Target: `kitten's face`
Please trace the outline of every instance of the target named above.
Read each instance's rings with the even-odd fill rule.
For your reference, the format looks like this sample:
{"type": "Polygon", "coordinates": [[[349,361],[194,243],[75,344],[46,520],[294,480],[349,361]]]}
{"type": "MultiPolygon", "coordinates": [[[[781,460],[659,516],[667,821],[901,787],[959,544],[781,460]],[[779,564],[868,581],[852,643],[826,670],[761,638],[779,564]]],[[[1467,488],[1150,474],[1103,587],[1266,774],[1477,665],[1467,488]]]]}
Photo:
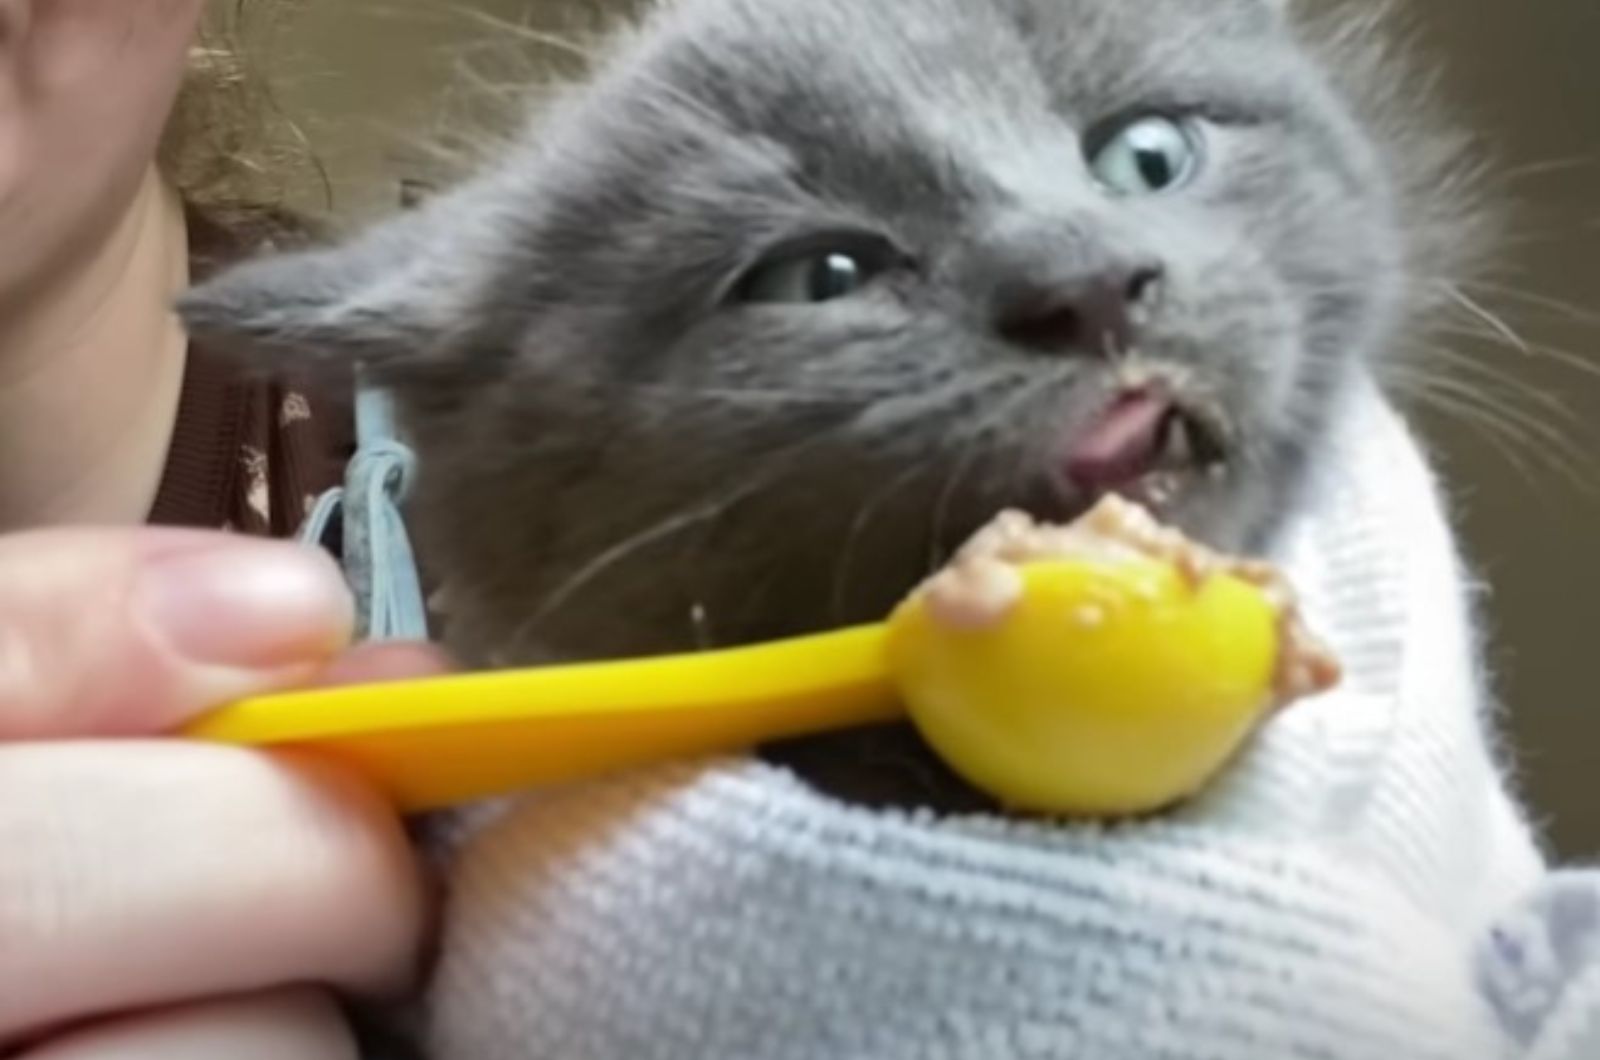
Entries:
{"type": "Polygon", "coordinates": [[[1385,174],[1268,0],[688,0],[663,15],[500,171],[341,257],[250,269],[189,302],[198,332],[244,334],[272,347],[341,347],[379,360],[407,408],[425,466],[417,522],[448,592],[457,642],[475,662],[661,650],[787,634],[879,616],[956,542],[1007,505],[1065,518],[1109,488],[1149,500],[1178,522],[1225,547],[1258,542],[1287,506],[1340,378],[1381,342],[1394,314],[1403,256],[1385,174]]]}

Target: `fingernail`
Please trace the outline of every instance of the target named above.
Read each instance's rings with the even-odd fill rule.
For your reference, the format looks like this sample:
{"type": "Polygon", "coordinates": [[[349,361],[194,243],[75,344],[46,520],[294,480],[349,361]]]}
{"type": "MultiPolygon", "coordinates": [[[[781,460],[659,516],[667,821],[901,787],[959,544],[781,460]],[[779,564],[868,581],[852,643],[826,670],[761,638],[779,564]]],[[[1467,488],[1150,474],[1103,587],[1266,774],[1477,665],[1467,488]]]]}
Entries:
{"type": "Polygon", "coordinates": [[[201,549],[165,555],[151,561],[140,574],[135,589],[135,604],[157,633],[179,654],[196,663],[243,668],[275,668],[323,659],[348,643],[353,623],[353,603],[337,567],[327,555],[313,549],[277,542],[251,542],[240,539],[201,549]]]}

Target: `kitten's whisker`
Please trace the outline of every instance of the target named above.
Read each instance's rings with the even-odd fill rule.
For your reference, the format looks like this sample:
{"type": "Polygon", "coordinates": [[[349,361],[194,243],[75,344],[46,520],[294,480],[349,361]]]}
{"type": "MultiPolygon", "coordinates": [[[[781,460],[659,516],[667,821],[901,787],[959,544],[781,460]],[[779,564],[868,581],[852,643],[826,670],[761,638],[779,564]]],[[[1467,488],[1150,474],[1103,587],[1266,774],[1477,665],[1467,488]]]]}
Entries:
{"type": "Polygon", "coordinates": [[[845,544],[835,567],[831,597],[831,608],[836,621],[842,620],[845,613],[846,595],[853,570],[855,556],[862,539],[875,514],[906,485],[927,470],[942,455],[937,453],[916,462],[908,469],[890,480],[887,486],[871,495],[861,506],[847,533],[845,544]]]}
{"type": "MultiPolygon", "coordinates": [[[[854,556],[872,518],[907,483],[925,471],[945,454],[937,449],[933,454],[919,460],[906,472],[893,479],[888,487],[873,496],[863,507],[853,522],[835,574],[832,603],[836,615],[843,615],[844,593],[854,566],[854,556]]],[[[947,407],[954,401],[965,398],[981,401],[1010,380],[1008,375],[1000,380],[980,380],[976,382],[958,376],[954,386],[919,397],[918,401],[905,403],[894,412],[893,420],[898,422],[947,407]]],[[[1005,403],[989,414],[969,436],[969,440],[958,463],[955,475],[962,474],[961,468],[984,433],[1011,410],[1012,404],[1005,403]]],[[[941,506],[949,504],[949,485],[941,493],[941,506]]],[[[870,418],[862,416],[862,425],[870,423],[870,418]]]]}
{"type": "Polygon", "coordinates": [[[1497,371],[1454,352],[1432,348],[1427,353],[1449,367],[1479,374],[1477,382],[1443,372],[1427,373],[1413,366],[1391,365],[1385,375],[1406,396],[1446,414],[1468,426],[1480,428],[1480,436],[1495,447],[1520,474],[1532,475],[1522,454],[1536,454],[1543,465],[1589,492],[1596,484],[1584,474],[1586,448],[1568,432],[1589,428],[1551,395],[1541,394],[1497,371]],[[1528,409],[1520,402],[1529,398],[1540,399],[1543,413],[1559,416],[1569,422],[1569,430],[1563,430],[1553,422],[1528,409]]]}
{"type": "Polygon", "coordinates": [[[939,550],[948,533],[948,522],[950,509],[968,474],[980,455],[988,434],[999,424],[1013,416],[1035,396],[1044,383],[1057,383],[1057,379],[1053,375],[1030,386],[1025,380],[1019,390],[1002,401],[972,429],[968,433],[960,455],[938,496],[930,527],[927,569],[931,575],[944,560],[939,550]]]}
{"type": "MultiPolygon", "coordinates": [[[[1498,364],[1482,360],[1442,346],[1429,346],[1424,355],[1429,364],[1438,364],[1444,372],[1452,372],[1464,377],[1472,377],[1487,385],[1497,387],[1511,397],[1536,404],[1546,413],[1575,426],[1586,426],[1570,406],[1557,395],[1528,383],[1498,364]]],[[[1399,364],[1391,364],[1382,369],[1385,374],[1405,370],[1414,371],[1423,378],[1428,378],[1421,367],[1399,364]]],[[[1473,337],[1482,337],[1477,332],[1473,337]]]]}
{"type": "Polygon", "coordinates": [[[1533,351],[1526,340],[1501,317],[1492,312],[1461,289],[1458,285],[1451,283],[1441,283],[1440,288],[1449,298],[1473,317],[1479,320],[1517,349],[1531,356],[1533,351]]]}
{"type": "MultiPolygon", "coordinates": [[[[1586,357],[1573,351],[1547,345],[1523,341],[1511,346],[1512,351],[1537,359],[1542,358],[1553,364],[1591,378],[1600,378],[1600,359],[1586,357]]],[[[1442,333],[1492,342],[1504,346],[1507,342],[1499,331],[1488,331],[1460,325],[1444,324],[1437,329],[1442,333]]]]}
{"type": "MultiPolygon", "coordinates": [[[[537,98],[539,92],[573,85],[609,57],[618,38],[615,28],[632,20],[615,14],[602,15],[593,31],[585,33],[596,43],[585,44],[572,34],[557,33],[463,4],[451,4],[431,13],[460,19],[496,35],[468,46],[476,51],[506,54],[506,38],[578,61],[580,71],[551,74],[548,61],[530,57],[502,84],[481,75],[460,55],[461,45],[453,44],[458,60],[455,66],[457,80],[477,90],[469,102],[512,96],[510,104],[500,104],[498,121],[511,127],[497,136],[476,129],[480,143],[473,145],[476,155],[492,154],[512,144],[531,119],[536,122],[541,111],[537,98]]],[[[638,99],[643,106],[659,106],[669,103],[723,135],[733,134],[724,115],[672,82],[635,65],[629,73],[655,91],[638,99]]],[[[417,144],[440,162],[455,166],[469,166],[482,160],[434,140],[417,144]]],[[[416,19],[417,10],[397,5],[370,4],[370,11],[416,19]]],[[[414,130],[395,128],[388,131],[402,142],[418,141],[414,130]]],[[[458,128],[449,133],[452,142],[461,137],[458,128]]]]}
{"type": "Polygon", "coordinates": [[[1564,300],[1491,281],[1490,280],[1461,281],[1459,287],[1480,289],[1496,297],[1516,301],[1525,305],[1555,313],[1572,321],[1590,324],[1600,324],[1600,314],[1564,300]]]}
{"type": "Polygon", "coordinates": [[[720,513],[729,504],[736,502],[741,495],[736,496],[674,515],[630,536],[596,556],[567,578],[550,593],[528,622],[529,626],[537,625],[568,604],[577,593],[612,567],[644,549],[720,513]]]}
{"type": "MultiPolygon", "coordinates": [[[[525,42],[561,52],[591,67],[606,58],[608,51],[606,46],[592,47],[579,44],[570,37],[541,30],[485,12],[473,11],[475,18],[490,28],[509,33],[525,42]]],[[[639,68],[634,68],[631,73],[656,90],[659,98],[670,99],[719,130],[728,131],[727,119],[708,104],[687,93],[679,86],[639,68]]],[[[604,42],[615,41],[614,34],[603,34],[600,39],[604,42]]]]}
{"type": "Polygon", "coordinates": [[[977,384],[957,373],[945,381],[947,385],[936,390],[908,395],[895,394],[875,402],[865,408],[857,418],[855,425],[856,429],[865,432],[887,431],[934,411],[948,407],[956,400],[977,388],[977,384]]]}
{"type": "Polygon", "coordinates": [[[947,533],[949,510],[972,462],[976,459],[987,428],[980,428],[969,435],[961,455],[953,466],[938,494],[929,530],[926,569],[929,574],[935,572],[943,562],[941,547],[947,533]]]}
{"type": "Polygon", "coordinates": [[[768,465],[734,489],[724,492],[687,510],[683,509],[605,549],[567,577],[551,592],[518,631],[517,639],[569,604],[578,593],[614,567],[646,548],[711,519],[718,518],[734,505],[767,486],[785,470],[788,462],[822,444],[826,438],[812,438],[780,451],[769,458],[768,465]]]}
{"type": "Polygon", "coordinates": [[[1522,456],[1522,448],[1526,446],[1525,439],[1515,427],[1505,423],[1496,415],[1492,406],[1483,404],[1476,398],[1438,386],[1435,380],[1427,384],[1411,388],[1407,393],[1417,404],[1434,409],[1467,426],[1479,428],[1475,433],[1510,465],[1524,481],[1535,482],[1538,477],[1522,456]]]}
{"type": "Polygon", "coordinates": [[[1515,167],[1504,172],[1503,177],[1507,182],[1592,168],[1600,164],[1600,155],[1591,154],[1539,161],[1515,167]]]}
{"type": "Polygon", "coordinates": [[[1525,445],[1541,440],[1559,453],[1568,449],[1571,443],[1561,431],[1546,421],[1537,417],[1516,402],[1522,395],[1512,388],[1499,386],[1504,396],[1499,402],[1485,385],[1474,386],[1470,380],[1440,374],[1428,380],[1427,384],[1436,392],[1453,394],[1473,401],[1487,414],[1509,431],[1515,429],[1525,445]]]}
{"type": "MultiPolygon", "coordinates": [[[[769,486],[787,471],[793,461],[830,440],[826,434],[810,438],[769,456],[767,465],[758,473],[733,490],[725,492],[686,511],[682,510],[604,550],[563,580],[545,599],[518,631],[517,640],[568,605],[584,589],[613,568],[645,549],[708,520],[721,517],[728,509],[769,486]]],[[[892,403],[897,406],[887,414],[879,415],[890,402],[879,403],[860,418],[859,425],[890,430],[949,401],[948,393],[935,393],[892,403]]]]}
{"type": "Polygon", "coordinates": [[[699,399],[735,404],[766,405],[836,405],[844,412],[864,404],[857,390],[842,388],[832,391],[791,388],[746,388],[704,387],[651,383],[624,383],[621,388],[629,392],[699,399]]]}
{"type": "Polygon", "coordinates": [[[1472,423],[1489,429],[1522,447],[1533,449],[1539,440],[1525,418],[1513,411],[1514,405],[1495,401],[1494,397],[1465,381],[1446,376],[1412,380],[1411,394],[1469,418],[1472,423]]]}
{"type": "Polygon", "coordinates": [[[509,18],[463,4],[453,4],[449,7],[460,15],[488,30],[514,37],[520,41],[561,53],[590,65],[603,56],[605,48],[597,46],[588,46],[580,43],[572,36],[539,29],[523,21],[515,21],[509,18]]]}

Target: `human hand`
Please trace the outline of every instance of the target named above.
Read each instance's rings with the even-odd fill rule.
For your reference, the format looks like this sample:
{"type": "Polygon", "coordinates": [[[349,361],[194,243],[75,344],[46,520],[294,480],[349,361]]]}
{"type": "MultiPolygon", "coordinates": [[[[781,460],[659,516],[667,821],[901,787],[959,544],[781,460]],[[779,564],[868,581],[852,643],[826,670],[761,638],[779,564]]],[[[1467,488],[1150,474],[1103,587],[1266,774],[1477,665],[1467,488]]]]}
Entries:
{"type": "Polygon", "coordinates": [[[383,994],[408,987],[416,963],[425,905],[419,875],[398,821],[380,799],[326,764],[156,738],[207,708],[235,698],[287,687],[435,672],[441,665],[426,649],[403,647],[348,653],[351,603],[332,562],[298,547],[194,532],[141,529],[36,532],[0,537],[0,1054],[47,1060],[215,1057],[332,1060],[356,1054],[331,993],[383,994]]]}

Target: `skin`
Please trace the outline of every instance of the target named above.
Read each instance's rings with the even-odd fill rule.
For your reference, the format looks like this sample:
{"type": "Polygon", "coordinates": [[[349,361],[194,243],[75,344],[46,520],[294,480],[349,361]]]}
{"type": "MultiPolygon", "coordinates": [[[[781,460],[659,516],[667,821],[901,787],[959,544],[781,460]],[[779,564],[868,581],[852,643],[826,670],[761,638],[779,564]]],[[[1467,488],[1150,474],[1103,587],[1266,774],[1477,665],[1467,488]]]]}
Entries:
{"type": "Polygon", "coordinates": [[[373,794],[322,764],[150,739],[233,697],[314,683],[437,672],[438,659],[413,649],[350,653],[351,602],[332,562],[293,546],[142,527],[165,461],[184,362],[185,336],[169,305],[188,278],[182,210],[152,163],[202,5],[200,0],[0,0],[0,353],[0,532],[0,712],[0,1027],[0,1054],[36,1059],[284,1057],[325,1060],[355,1056],[332,991],[382,995],[410,982],[424,922],[423,890],[398,821],[373,794]]]}
{"type": "Polygon", "coordinates": [[[0,236],[9,250],[0,266],[0,452],[28,454],[28,460],[6,460],[0,474],[0,529],[80,522],[133,524],[142,521],[156,490],[178,400],[186,340],[165,304],[188,280],[183,218],[172,195],[155,176],[152,160],[182,73],[184,56],[201,8],[200,0],[153,0],[125,5],[99,0],[0,0],[0,236]]]}

